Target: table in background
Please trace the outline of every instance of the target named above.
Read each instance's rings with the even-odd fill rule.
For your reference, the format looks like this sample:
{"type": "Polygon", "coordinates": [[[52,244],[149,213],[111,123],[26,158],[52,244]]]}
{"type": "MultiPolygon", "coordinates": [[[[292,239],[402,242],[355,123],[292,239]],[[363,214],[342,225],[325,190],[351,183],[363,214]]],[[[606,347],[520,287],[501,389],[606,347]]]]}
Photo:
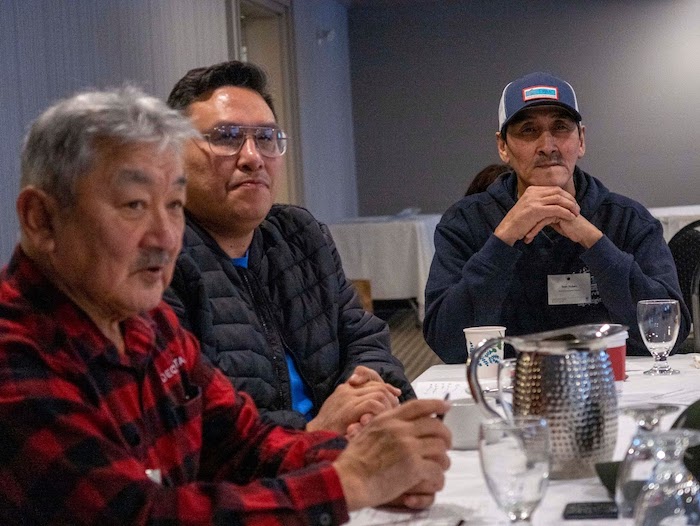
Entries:
{"type": "Polygon", "coordinates": [[[328,225],[341,258],[346,276],[350,279],[370,279],[373,300],[415,299],[419,318],[422,322],[424,311],[424,293],[430,267],[435,249],[433,239],[435,228],[441,217],[437,214],[421,214],[406,217],[390,216],[379,216],[352,218],[343,222],[328,225]]]}
{"type": "MultiPolygon", "coordinates": [[[[388,512],[381,510],[365,510],[352,514],[351,526],[364,526],[397,523],[404,525],[421,526],[434,525],[455,526],[461,518],[469,525],[480,526],[501,524],[505,516],[496,506],[487,488],[480,468],[478,451],[450,451],[451,466],[446,475],[446,486],[437,496],[435,505],[429,510],[416,513],[397,512],[387,519],[388,512]]],[[[700,397],[700,370],[693,367],[693,354],[670,356],[669,361],[674,368],[680,369],[682,374],[670,377],[652,377],[641,374],[653,363],[652,357],[628,357],[627,362],[628,379],[623,385],[619,400],[619,406],[642,402],[674,403],[683,408],[700,397]]],[[[574,480],[551,480],[546,494],[533,516],[533,526],[576,526],[591,525],[592,521],[563,520],[562,515],[565,504],[574,501],[599,501],[610,500],[598,477],[574,480]]],[[[452,392],[452,398],[466,395],[467,389],[464,365],[439,365],[429,368],[412,383],[419,397],[441,397],[445,391],[452,392]]],[[[636,428],[631,418],[623,416],[619,419],[618,436],[614,458],[621,460],[636,428]]],[[[595,520],[595,526],[615,526],[632,524],[631,519],[595,520]]],[[[668,429],[680,412],[664,417],[661,427],[668,429]]]]}
{"type": "Polygon", "coordinates": [[[649,212],[662,223],[664,234],[664,238],[667,242],[683,227],[696,220],[700,220],[700,205],[690,205],[688,206],[678,206],[666,207],[648,208],[649,212]]]}

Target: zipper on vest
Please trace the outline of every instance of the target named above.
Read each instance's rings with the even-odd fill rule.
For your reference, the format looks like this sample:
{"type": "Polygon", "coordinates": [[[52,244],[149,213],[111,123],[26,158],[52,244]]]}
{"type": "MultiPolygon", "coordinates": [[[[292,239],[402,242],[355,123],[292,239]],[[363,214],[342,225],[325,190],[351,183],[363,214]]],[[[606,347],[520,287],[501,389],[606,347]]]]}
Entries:
{"type": "Polygon", "coordinates": [[[280,409],[287,409],[292,407],[291,392],[291,381],[284,356],[280,356],[280,346],[282,355],[285,351],[285,344],[278,329],[273,330],[270,326],[273,322],[272,316],[269,310],[268,303],[263,294],[256,294],[256,293],[248,277],[248,269],[238,269],[245,271],[240,273],[253,300],[253,304],[265,333],[266,338],[273,352],[272,357],[273,367],[278,379],[286,379],[286,382],[290,389],[286,397],[279,382],[278,385],[278,395],[284,407],[280,409]],[[280,345],[275,345],[275,335],[280,345]],[[270,322],[266,322],[266,317],[270,322]]]}

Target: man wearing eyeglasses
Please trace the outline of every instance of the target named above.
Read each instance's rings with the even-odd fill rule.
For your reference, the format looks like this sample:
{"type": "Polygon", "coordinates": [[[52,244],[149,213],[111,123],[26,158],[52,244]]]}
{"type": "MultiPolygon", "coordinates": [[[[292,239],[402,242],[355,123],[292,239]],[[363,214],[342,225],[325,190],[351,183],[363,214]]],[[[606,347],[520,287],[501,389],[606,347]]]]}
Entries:
{"type": "Polygon", "coordinates": [[[587,323],[619,323],[629,326],[628,354],[648,354],[637,327],[636,306],[638,300],[654,298],[675,298],[681,303],[683,313],[677,342],[681,343],[689,333],[690,317],[684,305],[672,256],[663,238],[662,226],[640,203],[610,191],[598,180],[576,166],[585,153],[585,130],[573,86],[559,78],[538,71],[511,82],[504,88],[499,107],[499,128],[496,136],[499,155],[512,171],[499,177],[486,191],[462,199],[444,214],[435,234],[436,251],[426,288],[425,338],[433,350],[448,364],[467,360],[462,328],[481,325],[504,325],[509,335],[519,335],[587,323]]]}
{"type": "Polygon", "coordinates": [[[184,244],[166,300],[173,306],[185,327],[196,333],[205,355],[226,374],[235,386],[252,395],[264,418],[278,424],[310,430],[327,429],[351,436],[374,416],[415,396],[399,362],[390,354],[387,324],[362,309],[355,289],[346,278],[328,229],[302,207],[273,204],[276,184],[280,179],[288,138],[278,126],[263,71],[251,64],[234,61],[191,70],[174,86],[167,104],[184,112],[202,136],[186,145],[185,160],[188,179],[184,244]]]}

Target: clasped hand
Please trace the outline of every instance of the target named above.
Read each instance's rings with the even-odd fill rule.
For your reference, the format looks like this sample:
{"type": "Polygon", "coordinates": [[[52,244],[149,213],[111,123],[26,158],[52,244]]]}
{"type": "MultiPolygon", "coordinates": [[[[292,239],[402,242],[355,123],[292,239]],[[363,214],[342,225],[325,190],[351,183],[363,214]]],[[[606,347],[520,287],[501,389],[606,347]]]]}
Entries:
{"type": "Polygon", "coordinates": [[[337,386],[333,393],[328,397],[321,407],[316,417],[307,424],[306,429],[310,431],[321,429],[331,430],[351,438],[374,417],[384,411],[398,406],[401,390],[391,384],[385,383],[377,372],[364,366],[358,366],[346,382],[337,386]]]}
{"type": "Polygon", "coordinates": [[[512,246],[520,239],[529,244],[545,226],[550,226],[560,234],[585,247],[589,248],[603,236],[601,231],[580,214],[580,207],[573,196],[566,191],[556,186],[529,186],[523,193],[495,230],[494,234],[504,242],[512,246]]]}
{"type": "Polygon", "coordinates": [[[433,503],[436,492],[443,488],[445,480],[444,473],[450,465],[447,451],[451,445],[451,434],[442,421],[434,416],[443,414],[448,410],[449,404],[441,400],[411,400],[374,418],[360,431],[334,463],[350,510],[385,504],[400,505],[416,509],[426,508],[433,503]]]}

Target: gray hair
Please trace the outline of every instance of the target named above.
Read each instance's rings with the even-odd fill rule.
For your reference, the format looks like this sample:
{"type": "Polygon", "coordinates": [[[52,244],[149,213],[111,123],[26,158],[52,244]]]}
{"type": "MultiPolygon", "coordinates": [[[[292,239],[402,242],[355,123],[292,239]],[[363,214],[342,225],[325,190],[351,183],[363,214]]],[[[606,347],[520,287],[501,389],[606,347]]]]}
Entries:
{"type": "Polygon", "coordinates": [[[21,157],[21,188],[32,185],[43,190],[56,198],[61,206],[66,207],[74,204],[77,182],[94,168],[99,149],[99,141],[106,140],[126,145],[145,143],[155,144],[160,149],[172,148],[180,152],[186,140],[199,135],[187,118],[177,111],[167,107],[165,103],[133,86],[127,86],[103,91],[86,91],[60,101],[48,109],[34,121],[24,141],[21,157]]]}

